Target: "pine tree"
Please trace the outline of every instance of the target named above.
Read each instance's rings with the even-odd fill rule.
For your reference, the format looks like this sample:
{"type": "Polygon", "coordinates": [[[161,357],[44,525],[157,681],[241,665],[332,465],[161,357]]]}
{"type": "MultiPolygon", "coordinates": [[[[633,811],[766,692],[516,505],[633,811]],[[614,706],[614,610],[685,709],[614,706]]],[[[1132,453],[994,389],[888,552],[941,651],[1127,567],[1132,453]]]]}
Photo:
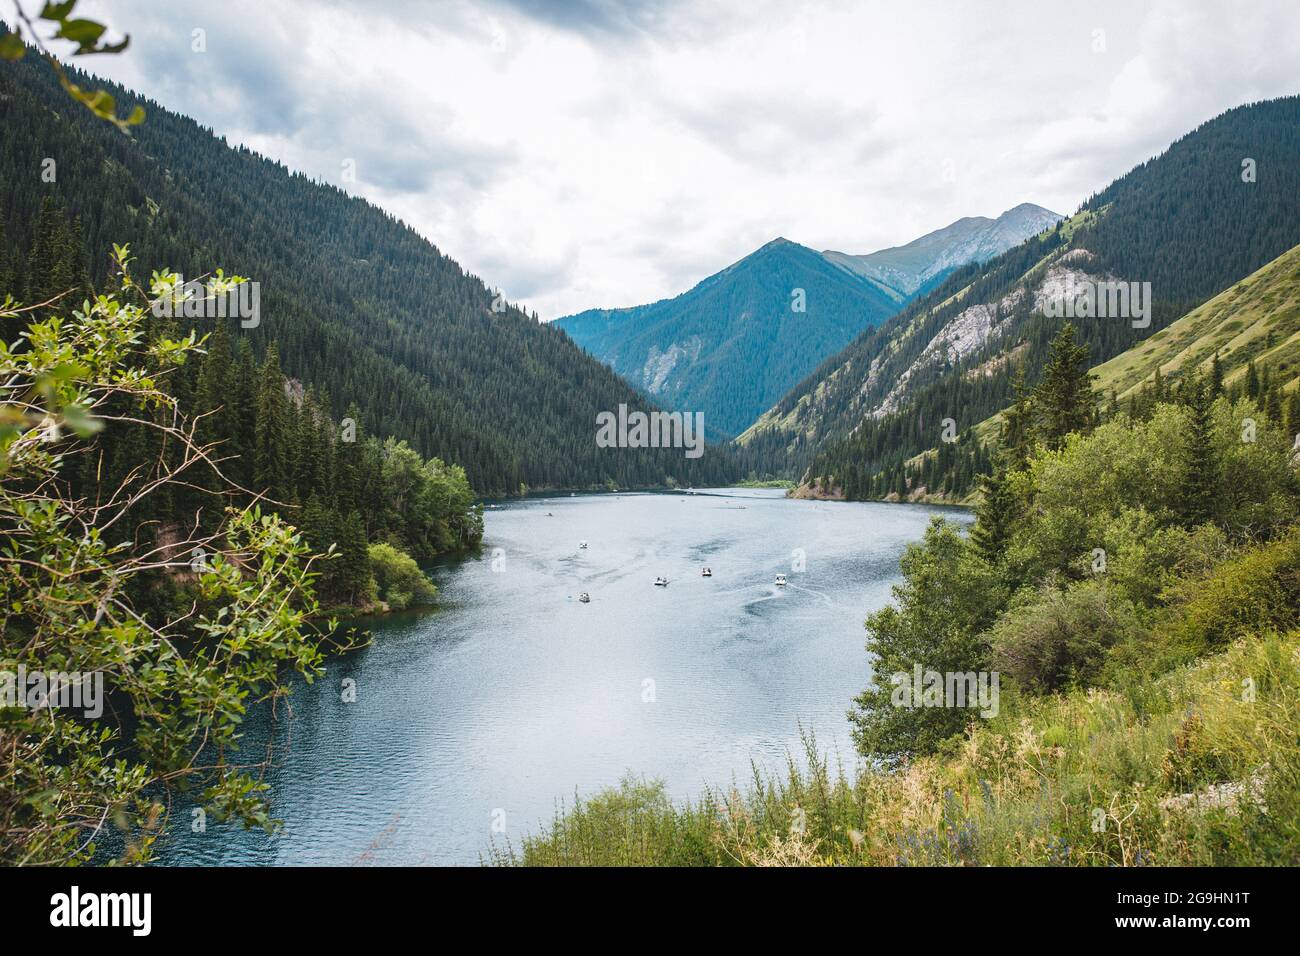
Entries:
{"type": "Polygon", "coordinates": [[[1017,517],[1016,501],[1009,482],[1009,473],[1005,467],[996,467],[992,474],[984,476],[981,483],[984,498],[977,509],[977,521],[971,533],[972,540],[981,555],[992,564],[998,562],[1001,558],[1017,517]]]}
{"type": "MultiPolygon", "coordinates": [[[[296,520],[296,526],[315,554],[324,554],[337,540],[336,516],[325,505],[319,496],[311,494],[296,520]]],[[[320,575],[316,591],[323,601],[332,602],[340,598],[339,577],[339,558],[323,558],[313,569],[320,575]]]]}
{"type": "Polygon", "coordinates": [[[209,413],[199,422],[198,431],[201,442],[223,442],[215,453],[219,459],[239,450],[232,448],[233,419],[236,411],[230,406],[235,395],[235,381],[230,338],[224,323],[219,322],[206,344],[207,354],[203,360],[199,372],[195,397],[197,413],[209,413]]]}
{"type": "Polygon", "coordinates": [[[33,228],[31,249],[28,257],[27,280],[27,299],[30,304],[41,304],[66,291],[75,293],[67,298],[74,301],[81,270],[77,267],[81,249],[74,247],[68,224],[60,208],[53,198],[47,196],[43,200],[33,228]]]}
{"type": "Polygon", "coordinates": [[[289,438],[289,414],[284,377],[280,368],[278,352],[274,343],[268,348],[261,370],[257,399],[253,456],[254,464],[254,489],[279,501],[292,494],[287,462],[287,445],[289,438]]]}
{"type": "Polygon", "coordinates": [[[1300,400],[1300,391],[1290,393],[1285,408],[1285,430],[1288,437],[1293,442],[1300,438],[1300,400]]]}
{"type": "Polygon", "coordinates": [[[1031,398],[1026,386],[1024,370],[1021,366],[1012,384],[1015,398],[1012,405],[1004,412],[1000,443],[1007,461],[1007,466],[1012,470],[1018,470],[1024,467],[1028,460],[1032,444],[1032,409],[1031,398]]]}
{"type": "Polygon", "coordinates": [[[4,301],[6,295],[13,295],[16,300],[17,296],[17,290],[13,288],[14,277],[12,273],[6,235],[5,221],[3,210],[0,208],[0,302],[4,301]]]}
{"type": "Polygon", "coordinates": [[[1283,425],[1283,408],[1281,390],[1276,384],[1272,384],[1265,393],[1261,404],[1266,415],[1270,421],[1279,425],[1283,425]]]}
{"type": "Polygon", "coordinates": [[[359,512],[353,511],[338,522],[337,541],[340,556],[336,561],[338,565],[336,581],[341,599],[353,605],[360,605],[369,601],[372,580],[369,562],[367,537],[364,523],[359,512]]]}
{"type": "Polygon", "coordinates": [[[1213,443],[1212,426],[1212,402],[1209,384],[1193,380],[1189,406],[1191,414],[1187,469],[1183,479],[1182,506],[1186,525],[1192,527],[1212,519],[1215,513],[1218,464],[1213,443]]]}
{"type": "Polygon", "coordinates": [[[309,495],[326,493],[327,488],[327,463],[332,451],[328,446],[329,436],[324,424],[324,415],[317,402],[314,389],[309,388],[305,394],[301,411],[297,419],[297,434],[295,440],[295,480],[299,496],[304,498],[309,495]]]}
{"type": "Polygon", "coordinates": [[[230,453],[237,457],[237,463],[232,476],[245,488],[252,489],[255,482],[254,453],[256,442],[256,431],[258,388],[258,372],[251,345],[245,337],[239,343],[233,375],[234,389],[230,404],[230,453]]]}
{"type": "Polygon", "coordinates": [[[1088,370],[1088,348],[1075,342],[1075,331],[1072,323],[1066,323],[1051,343],[1048,359],[1034,397],[1035,406],[1039,419],[1039,431],[1043,444],[1053,450],[1060,449],[1069,433],[1088,431],[1091,425],[1094,400],[1091,384],[1094,377],[1088,370]]]}

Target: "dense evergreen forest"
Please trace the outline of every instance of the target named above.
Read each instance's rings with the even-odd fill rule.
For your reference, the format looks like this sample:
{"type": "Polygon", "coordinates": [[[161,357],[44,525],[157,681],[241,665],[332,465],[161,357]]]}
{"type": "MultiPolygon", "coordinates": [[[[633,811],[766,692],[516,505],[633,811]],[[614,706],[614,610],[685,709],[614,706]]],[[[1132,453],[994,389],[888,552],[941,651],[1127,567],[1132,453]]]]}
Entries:
{"type": "MultiPolygon", "coordinates": [[[[259,358],[247,337],[238,337],[238,319],[213,319],[214,328],[182,365],[169,369],[160,383],[182,414],[195,420],[194,441],[213,448],[215,469],[168,487],[129,509],[136,538],[165,543],[186,526],[211,534],[221,525],[224,509],[258,504],[265,510],[277,510],[302,531],[308,544],[319,553],[335,547],[339,557],[322,565],[316,593],[327,606],[370,607],[381,595],[375,592],[369,550],[371,542],[385,542],[418,560],[477,544],[482,535],[481,514],[463,467],[434,459],[427,461],[404,442],[367,435],[356,405],[337,415],[326,392],[285,377],[274,341],[259,358]]],[[[35,223],[30,254],[21,264],[29,302],[42,303],[74,290],[35,315],[60,315],[92,294],[84,268],[80,225],[64,218],[53,198],[45,197],[35,223]]],[[[147,424],[117,419],[78,452],[79,467],[69,474],[69,494],[95,501],[146,463],[157,460],[172,468],[182,452],[147,424]]],[[[149,340],[178,339],[191,333],[190,321],[148,312],[149,340]]],[[[175,574],[160,573],[142,581],[160,601],[164,592],[184,593],[175,574]]],[[[21,345],[31,313],[3,318],[7,340],[21,345]]],[[[157,413],[136,403],[116,401],[109,406],[123,419],[157,413]]]]}
{"type": "MultiPolygon", "coordinates": [[[[100,288],[108,274],[113,243],[129,243],[141,274],[168,268],[191,280],[222,269],[260,282],[261,318],[257,327],[236,329],[260,363],[274,341],[285,375],[329,391],[336,410],[355,405],[371,434],[400,436],[421,454],[462,465],[477,492],[490,494],[542,488],[724,483],[735,472],[727,451],[712,447],[700,460],[687,460],[680,450],[601,449],[594,442],[597,412],[646,403],[604,366],[582,353],[564,334],[502,298],[396,218],[332,185],[311,180],[242,147],[232,147],[197,123],[111,84],[104,84],[124,112],[142,102],[149,118],[127,136],[69,102],[51,71],[35,57],[27,57],[0,72],[0,213],[7,227],[0,248],[0,271],[21,300],[75,278],[83,287],[100,288]],[[70,222],[70,243],[81,250],[67,275],[33,274],[31,257],[46,219],[57,214],[70,222]]],[[[94,82],[72,69],[73,80],[94,82]]]]}

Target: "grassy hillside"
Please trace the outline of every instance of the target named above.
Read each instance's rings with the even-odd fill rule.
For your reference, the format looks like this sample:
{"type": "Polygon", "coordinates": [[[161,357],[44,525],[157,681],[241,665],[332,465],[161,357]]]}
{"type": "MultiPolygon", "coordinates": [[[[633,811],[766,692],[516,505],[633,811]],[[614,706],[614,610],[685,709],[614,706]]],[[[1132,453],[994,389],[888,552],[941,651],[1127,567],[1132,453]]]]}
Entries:
{"type": "MultiPolygon", "coordinates": [[[[1294,391],[1300,378],[1300,246],[1296,246],[1243,280],[1235,284],[1143,342],[1092,369],[1099,399],[1105,401],[1113,389],[1121,401],[1130,397],[1151,381],[1157,369],[1166,381],[1177,380],[1189,367],[1207,373],[1217,350],[1224,385],[1238,384],[1246,374],[1249,362],[1268,367],[1284,390],[1294,391]]],[[[996,441],[1003,414],[999,413],[980,422],[973,430],[974,439],[981,442],[996,441]]]]}
{"type": "Polygon", "coordinates": [[[1097,390],[1106,395],[1113,389],[1123,399],[1152,377],[1157,368],[1165,378],[1177,377],[1187,366],[1208,369],[1217,350],[1225,384],[1245,375],[1248,361],[1274,368],[1291,389],[1300,375],[1300,246],[1296,246],[1264,267],[1219,294],[1137,346],[1095,368],[1097,390]]]}

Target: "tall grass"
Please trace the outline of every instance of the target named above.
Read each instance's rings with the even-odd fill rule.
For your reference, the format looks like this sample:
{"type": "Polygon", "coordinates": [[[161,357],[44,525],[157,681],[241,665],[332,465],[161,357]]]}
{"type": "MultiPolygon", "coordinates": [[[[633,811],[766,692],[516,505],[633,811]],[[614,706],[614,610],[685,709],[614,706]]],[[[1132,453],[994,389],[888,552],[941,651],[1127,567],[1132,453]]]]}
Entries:
{"type": "Polygon", "coordinates": [[[762,775],[756,768],[747,787],[707,791],[695,802],[674,806],[661,783],[631,777],[558,813],[550,826],[518,847],[493,846],[491,863],[548,866],[833,865],[1297,865],[1300,859],[1300,630],[1237,641],[1218,654],[1151,680],[1042,697],[1004,695],[999,717],[975,723],[943,753],[889,769],[834,766],[805,738],[806,767],[791,759],[784,775],[762,775]]]}

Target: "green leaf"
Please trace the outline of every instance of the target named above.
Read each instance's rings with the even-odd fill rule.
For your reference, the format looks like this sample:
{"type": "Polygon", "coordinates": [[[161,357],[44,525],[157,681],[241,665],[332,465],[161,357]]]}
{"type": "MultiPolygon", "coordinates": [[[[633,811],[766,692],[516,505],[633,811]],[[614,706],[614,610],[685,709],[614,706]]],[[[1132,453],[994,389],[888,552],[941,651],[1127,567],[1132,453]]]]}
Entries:
{"type": "Polygon", "coordinates": [[[62,21],[71,13],[77,0],[66,0],[66,2],[56,3],[51,0],[47,1],[40,15],[41,19],[56,21],[62,21]]]}
{"type": "Polygon", "coordinates": [[[90,415],[84,407],[76,404],[69,404],[63,408],[62,415],[65,422],[79,437],[86,438],[103,429],[104,423],[100,420],[90,415]]]}
{"type": "Polygon", "coordinates": [[[130,40],[130,35],[123,38],[120,42],[113,44],[105,44],[86,52],[93,53],[99,53],[114,54],[122,52],[128,47],[130,40]]]}
{"type": "Polygon", "coordinates": [[[80,44],[84,47],[90,47],[106,32],[106,26],[95,21],[85,19],[63,20],[57,35],[61,38],[71,40],[80,44]]]}

